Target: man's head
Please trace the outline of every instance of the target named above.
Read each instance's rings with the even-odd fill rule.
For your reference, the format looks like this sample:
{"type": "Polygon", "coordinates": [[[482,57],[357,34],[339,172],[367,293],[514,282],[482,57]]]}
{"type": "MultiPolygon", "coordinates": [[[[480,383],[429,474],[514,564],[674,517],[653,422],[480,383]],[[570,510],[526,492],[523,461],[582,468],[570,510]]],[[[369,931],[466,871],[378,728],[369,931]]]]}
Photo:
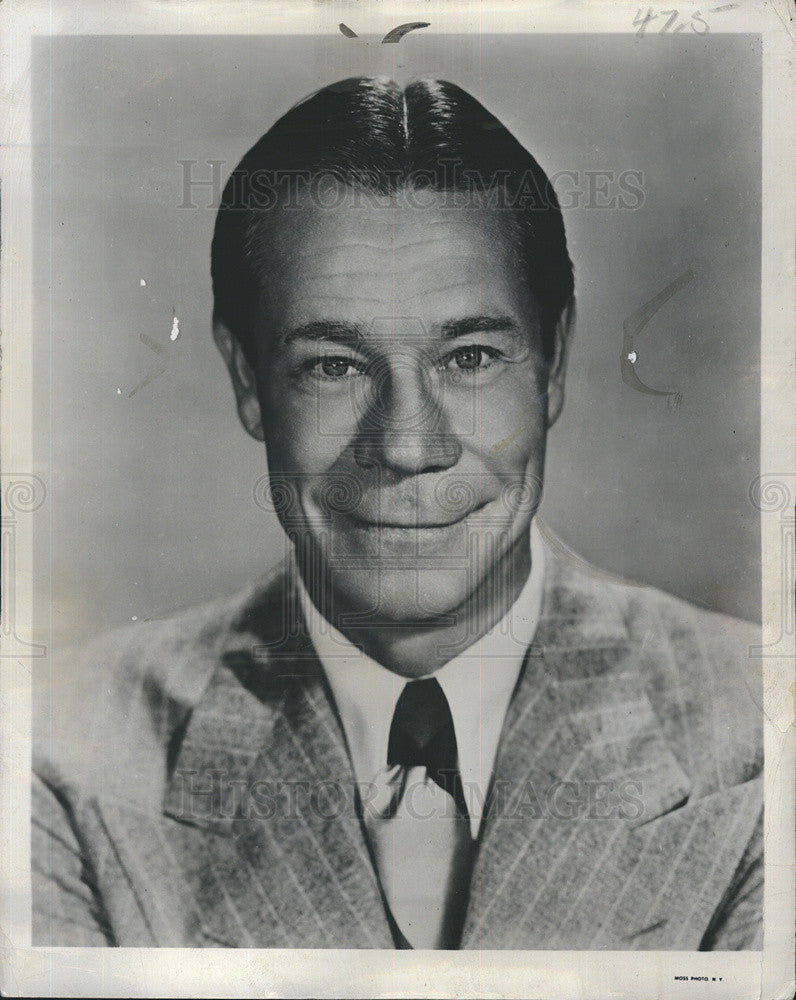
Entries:
{"type": "Polygon", "coordinates": [[[217,221],[212,256],[215,337],[232,375],[241,419],[250,434],[265,442],[277,513],[299,552],[309,589],[333,594],[338,610],[398,624],[431,622],[463,608],[474,595],[495,586],[515,597],[528,563],[527,533],[540,496],[547,429],[560,412],[574,286],[559,204],[541,168],[508,131],[471,96],[448,82],[420,81],[403,90],[390,80],[353,79],[325,88],[290,110],[246,155],[227,183],[217,221]],[[307,572],[323,574],[323,588],[307,572]]]}

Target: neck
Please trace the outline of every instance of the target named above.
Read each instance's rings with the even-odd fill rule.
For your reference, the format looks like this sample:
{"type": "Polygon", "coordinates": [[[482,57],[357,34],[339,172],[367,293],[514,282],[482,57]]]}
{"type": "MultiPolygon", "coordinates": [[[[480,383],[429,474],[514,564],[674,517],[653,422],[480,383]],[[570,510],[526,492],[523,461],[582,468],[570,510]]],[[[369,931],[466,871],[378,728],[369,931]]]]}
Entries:
{"type": "MultiPolygon", "coordinates": [[[[436,619],[398,622],[385,619],[377,621],[369,620],[366,625],[352,627],[341,624],[350,613],[361,609],[348,606],[338,593],[334,599],[335,615],[333,624],[353,644],[362,649],[365,654],[399,675],[411,678],[418,678],[430,674],[487,634],[513,606],[527,581],[532,566],[528,535],[524,534],[516,542],[486,574],[474,592],[462,604],[436,619]]],[[[328,594],[316,593],[317,587],[308,589],[313,602],[329,621],[328,594]]]]}

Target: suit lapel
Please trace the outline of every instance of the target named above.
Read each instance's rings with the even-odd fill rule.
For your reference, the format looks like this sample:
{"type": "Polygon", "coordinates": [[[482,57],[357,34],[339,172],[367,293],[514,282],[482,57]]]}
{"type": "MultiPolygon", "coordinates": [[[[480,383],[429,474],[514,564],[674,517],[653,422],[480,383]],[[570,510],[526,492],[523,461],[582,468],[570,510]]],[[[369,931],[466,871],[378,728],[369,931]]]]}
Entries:
{"type": "Polygon", "coordinates": [[[354,779],[339,726],[315,663],[291,685],[273,730],[273,745],[258,756],[251,775],[278,788],[279,804],[272,819],[249,817],[236,821],[234,833],[238,856],[269,900],[275,921],[282,927],[283,942],[306,947],[369,948],[392,947],[392,941],[382,900],[359,818],[354,779]]]}
{"type": "Polygon", "coordinates": [[[504,727],[487,816],[484,823],[462,943],[465,948],[569,949],[696,948],[746,845],[758,814],[760,789],[754,783],[689,804],[690,783],[672,753],[652,709],[619,609],[611,604],[610,588],[582,588],[571,582],[560,564],[550,566],[542,618],[504,727]]]}
{"type": "Polygon", "coordinates": [[[185,736],[167,804],[168,840],[192,889],[199,921],[192,931],[211,943],[250,947],[389,948],[393,943],[380,891],[359,818],[354,778],[340,725],[330,702],[322,671],[310,643],[296,622],[295,609],[290,602],[264,618],[297,625],[278,635],[268,630],[236,636],[223,653],[230,672],[220,672],[213,688],[202,701],[185,736]],[[203,794],[216,782],[215,795],[203,794]]]}

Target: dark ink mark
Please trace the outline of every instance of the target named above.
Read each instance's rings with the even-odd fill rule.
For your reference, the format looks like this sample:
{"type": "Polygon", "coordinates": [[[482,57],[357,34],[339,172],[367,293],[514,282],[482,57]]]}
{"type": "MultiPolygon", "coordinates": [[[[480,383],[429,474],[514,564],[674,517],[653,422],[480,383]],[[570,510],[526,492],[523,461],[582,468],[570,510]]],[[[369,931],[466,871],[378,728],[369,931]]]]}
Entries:
{"type": "Polygon", "coordinates": [[[166,351],[165,347],[143,332],[140,336],[140,340],[151,349],[162,356],[166,356],[166,351]]]}
{"type": "Polygon", "coordinates": [[[671,411],[679,410],[682,404],[683,398],[683,393],[678,391],[668,395],[667,402],[667,408],[671,411]]]}
{"type": "MultiPolygon", "coordinates": [[[[161,364],[142,379],[128,394],[128,398],[132,398],[139,390],[145,387],[157,377],[165,372],[168,367],[168,361],[164,359],[161,364]]],[[[166,350],[163,346],[143,332],[139,338],[145,345],[165,359],[166,357],[166,350]]]]}
{"type": "Polygon", "coordinates": [[[357,34],[344,23],[341,22],[339,25],[339,30],[345,37],[349,38],[353,38],[358,37],[357,34]]]}
{"type": "Polygon", "coordinates": [[[640,392],[652,395],[671,396],[679,397],[676,407],[677,409],[682,401],[682,394],[672,391],[655,389],[648,386],[638,377],[634,366],[638,356],[635,346],[635,339],[660,308],[682,288],[691,282],[694,277],[693,272],[689,269],[673,281],[635,313],[623,322],[623,343],[620,364],[622,380],[630,387],[640,392]]]}
{"type": "Polygon", "coordinates": [[[625,941],[631,941],[639,937],[660,929],[668,923],[668,919],[662,919],[657,922],[635,932],[630,935],[622,939],[625,941]]]}
{"type": "Polygon", "coordinates": [[[398,43],[404,35],[411,31],[430,26],[430,22],[409,22],[400,25],[392,29],[382,40],[382,44],[398,43]]]}

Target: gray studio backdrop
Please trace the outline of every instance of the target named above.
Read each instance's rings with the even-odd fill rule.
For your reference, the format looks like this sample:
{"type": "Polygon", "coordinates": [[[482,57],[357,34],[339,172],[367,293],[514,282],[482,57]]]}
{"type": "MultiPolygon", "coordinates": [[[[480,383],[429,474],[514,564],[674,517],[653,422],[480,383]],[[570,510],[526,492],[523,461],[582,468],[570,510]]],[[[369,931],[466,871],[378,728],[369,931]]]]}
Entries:
{"type": "Polygon", "coordinates": [[[35,40],[34,105],[36,468],[49,493],[36,518],[38,639],[57,647],[131,620],[152,617],[230,591],[263,572],[283,554],[276,520],[257,506],[252,494],[265,469],[263,450],[239,428],[226,372],[211,340],[209,250],[214,217],[212,189],[192,187],[193,209],[185,207],[186,168],[197,181],[227,174],[256,139],[297,100],[320,86],[349,75],[440,76],[463,85],[504,121],[550,174],[567,170],[558,191],[567,190],[565,218],[576,271],[578,321],[563,417],[551,435],[543,516],[567,544],[598,565],[712,608],[753,619],[759,618],[759,520],[747,494],[759,470],[760,46],[755,36],[441,36],[416,31],[394,46],[369,37],[82,37],[35,40]],[[624,384],[620,371],[624,320],[689,270],[681,288],[638,335],[636,370],[644,384],[680,393],[678,398],[647,395],[624,384]],[[640,172],[642,192],[617,201],[617,180],[601,180],[596,171],[640,172]]]}

